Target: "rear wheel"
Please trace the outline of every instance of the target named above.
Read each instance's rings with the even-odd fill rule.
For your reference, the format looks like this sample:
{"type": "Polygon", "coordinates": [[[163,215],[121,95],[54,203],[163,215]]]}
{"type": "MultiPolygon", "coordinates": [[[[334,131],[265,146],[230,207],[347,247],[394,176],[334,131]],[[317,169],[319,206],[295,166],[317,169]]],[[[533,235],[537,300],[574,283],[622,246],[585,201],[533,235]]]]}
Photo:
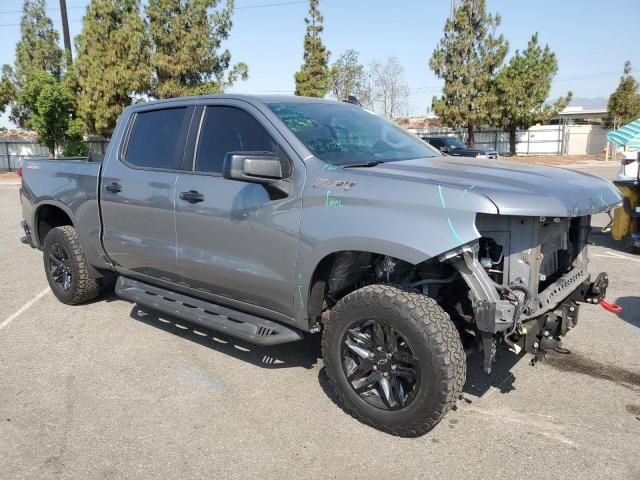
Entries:
{"type": "Polygon", "coordinates": [[[458,332],[446,313],[433,299],[389,285],[371,285],[351,293],[337,303],[323,331],[323,356],[329,379],[337,394],[338,400],[345,410],[359,420],[390,434],[413,437],[426,433],[435,426],[452,406],[462,390],[466,375],[465,355],[458,332]]]}
{"type": "Polygon", "coordinates": [[[90,277],[87,268],[87,261],[80,245],[76,230],[71,226],[62,226],[51,229],[44,240],[44,266],[48,281],[54,295],[65,304],[74,305],[90,301],[100,294],[101,281],[90,277]]]}

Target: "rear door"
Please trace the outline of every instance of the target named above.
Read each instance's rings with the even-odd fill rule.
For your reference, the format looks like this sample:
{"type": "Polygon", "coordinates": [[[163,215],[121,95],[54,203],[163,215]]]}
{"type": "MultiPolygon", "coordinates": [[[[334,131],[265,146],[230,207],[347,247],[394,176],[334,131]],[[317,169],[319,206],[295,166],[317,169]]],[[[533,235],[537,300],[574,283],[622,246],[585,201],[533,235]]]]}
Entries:
{"type": "Polygon", "coordinates": [[[231,304],[238,301],[263,307],[288,316],[292,316],[292,303],[295,290],[295,265],[301,210],[301,196],[304,180],[304,168],[293,168],[292,151],[277,131],[256,108],[242,101],[219,100],[204,106],[194,151],[192,172],[182,172],[178,177],[176,187],[176,228],[178,243],[178,270],[185,285],[199,290],[228,298],[231,304]],[[223,179],[222,174],[224,155],[236,151],[277,152],[285,161],[290,190],[288,194],[271,190],[263,185],[223,179]]]}
{"type": "Polygon", "coordinates": [[[179,171],[183,166],[185,144],[194,108],[188,105],[164,108],[138,109],[130,119],[120,151],[114,153],[105,165],[100,188],[104,247],[111,260],[122,269],[171,281],[176,281],[175,186],[179,171]]]}

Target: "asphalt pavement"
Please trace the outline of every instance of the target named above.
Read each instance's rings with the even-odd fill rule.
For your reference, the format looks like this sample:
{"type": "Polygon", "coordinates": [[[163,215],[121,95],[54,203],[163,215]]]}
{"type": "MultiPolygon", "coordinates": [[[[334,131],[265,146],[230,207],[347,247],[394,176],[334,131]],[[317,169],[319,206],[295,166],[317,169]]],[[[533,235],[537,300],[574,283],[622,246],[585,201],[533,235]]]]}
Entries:
{"type": "MultiPolygon", "coordinates": [[[[492,478],[600,479],[639,479],[640,469],[640,257],[629,254],[607,236],[595,233],[591,267],[593,272],[608,270],[611,279],[608,299],[625,307],[618,316],[597,306],[582,306],[579,325],[565,339],[566,354],[552,353],[545,363],[531,366],[529,356],[518,357],[501,350],[492,376],[482,374],[480,356],[469,358],[469,378],[458,406],[431,433],[416,439],[397,438],[369,428],[342,412],[336,405],[324,372],[317,337],[271,349],[251,346],[189,326],[169,317],[160,318],[112,295],[73,308],[59,303],[47,289],[40,252],[18,243],[21,214],[15,181],[0,181],[0,479],[183,478],[385,478],[487,479],[492,478]]],[[[577,167],[612,179],[615,167],[591,165],[577,167]]],[[[595,223],[603,227],[607,219],[599,216],[595,223]]]]}

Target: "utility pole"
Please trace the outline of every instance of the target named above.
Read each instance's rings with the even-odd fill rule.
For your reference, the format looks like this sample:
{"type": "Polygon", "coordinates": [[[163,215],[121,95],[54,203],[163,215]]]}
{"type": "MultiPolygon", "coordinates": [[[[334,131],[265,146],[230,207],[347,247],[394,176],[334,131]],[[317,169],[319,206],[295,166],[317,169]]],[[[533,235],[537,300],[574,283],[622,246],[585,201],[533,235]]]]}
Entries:
{"type": "Polygon", "coordinates": [[[69,58],[71,61],[72,55],[70,37],[69,31],[67,11],[66,0],[60,0],[60,5],[62,21],[63,37],[65,50],[68,52],[69,58]]]}

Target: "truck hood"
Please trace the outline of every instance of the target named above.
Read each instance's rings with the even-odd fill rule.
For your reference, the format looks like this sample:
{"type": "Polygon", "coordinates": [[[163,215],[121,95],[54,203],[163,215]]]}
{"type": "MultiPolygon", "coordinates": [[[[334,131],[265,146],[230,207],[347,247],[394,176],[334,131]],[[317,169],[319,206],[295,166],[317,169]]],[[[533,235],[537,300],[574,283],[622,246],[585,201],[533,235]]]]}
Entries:
{"type": "Polygon", "coordinates": [[[431,158],[382,163],[372,168],[354,169],[364,173],[386,176],[409,181],[418,181],[455,188],[461,191],[481,193],[492,201],[501,215],[545,216],[556,217],[573,217],[594,214],[609,210],[621,202],[621,197],[614,185],[606,179],[590,174],[555,167],[530,165],[509,161],[471,159],[463,157],[437,157],[431,158]]]}

